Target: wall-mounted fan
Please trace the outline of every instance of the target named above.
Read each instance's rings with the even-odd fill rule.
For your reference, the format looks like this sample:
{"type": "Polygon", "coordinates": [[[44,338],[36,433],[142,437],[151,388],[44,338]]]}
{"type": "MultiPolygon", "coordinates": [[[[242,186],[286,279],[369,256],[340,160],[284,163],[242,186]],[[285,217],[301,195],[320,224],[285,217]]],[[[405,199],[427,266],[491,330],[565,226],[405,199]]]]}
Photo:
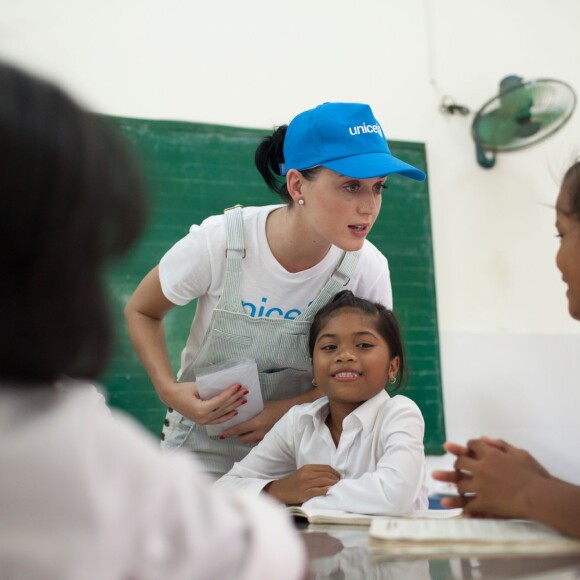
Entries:
{"type": "Polygon", "coordinates": [[[512,151],[525,148],[544,139],[562,127],[572,115],[576,104],[576,96],[574,90],[567,84],[561,81],[550,79],[540,79],[524,82],[523,78],[513,75],[501,80],[499,94],[484,104],[475,116],[472,126],[472,136],[476,145],[477,162],[484,168],[494,167],[497,152],[512,151]]]}

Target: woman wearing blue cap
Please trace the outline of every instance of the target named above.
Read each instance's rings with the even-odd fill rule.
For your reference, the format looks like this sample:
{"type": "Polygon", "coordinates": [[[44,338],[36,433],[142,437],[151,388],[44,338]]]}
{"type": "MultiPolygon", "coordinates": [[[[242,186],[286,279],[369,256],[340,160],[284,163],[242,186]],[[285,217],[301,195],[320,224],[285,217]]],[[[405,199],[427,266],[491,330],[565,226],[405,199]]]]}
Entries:
{"type": "Polygon", "coordinates": [[[308,350],[308,331],[315,312],[344,288],[361,297],[392,307],[392,296],[387,259],[366,239],[380,211],[382,191],[389,175],[396,173],[418,180],[425,179],[423,172],[391,155],[381,127],[368,105],[352,103],[326,103],[297,115],[288,126],[281,126],[258,146],[255,163],[270,189],[279,194],[285,204],[250,208],[235,207],[192,227],[188,235],[174,245],[140,284],[125,309],[132,342],[162,401],[169,407],[162,436],[164,449],[171,450],[181,447],[192,450],[214,478],[224,474],[256,444],[273,425],[293,405],[312,401],[322,395],[313,386],[308,350]],[[197,297],[200,301],[182,357],[180,373],[233,359],[248,358],[256,360],[265,407],[256,417],[227,429],[220,437],[209,437],[205,426],[230,421],[246,401],[247,390],[235,383],[215,397],[201,401],[194,381],[175,381],[163,333],[163,318],[173,306],[186,304],[197,297]]]}

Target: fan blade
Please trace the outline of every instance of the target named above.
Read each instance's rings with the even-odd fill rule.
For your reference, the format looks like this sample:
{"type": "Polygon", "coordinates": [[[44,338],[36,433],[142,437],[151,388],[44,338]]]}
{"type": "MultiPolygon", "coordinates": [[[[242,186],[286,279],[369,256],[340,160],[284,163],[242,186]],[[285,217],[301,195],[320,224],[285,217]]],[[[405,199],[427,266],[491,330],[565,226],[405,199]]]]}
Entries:
{"type": "Polygon", "coordinates": [[[531,118],[532,122],[540,124],[542,129],[544,129],[562,120],[567,116],[568,110],[564,108],[552,108],[554,109],[544,110],[536,113],[532,113],[532,117],[531,118]]]}
{"type": "Polygon", "coordinates": [[[528,117],[525,122],[518,123],[517,136],[520,139],[528,139],[540,131],[542,127],[541,123],[536,122],[531,120],[528,117]]]}
{"type": "Polygon", "coordinates": [[[556,98],[555,90],[553,86],[532,82],[506,92],[499,95],[500,107],[502,116],[525,120],[531,116],[531,109],[541,104],[545,106],[556,98]]]}
{"type": "Polygon", "coordinates": [[[528,116],[531,109],[534,103],[532,96],[529,91],[524,88],[519,88],[499,95],[499,99],[501,104],[500,109],[503,117],[518,118],[528,116]]]}
{"type": "Polygon", "coordinates": [[[475,126],[475,132],[478,143],[484,148],[493,150],[506,145],[513,141],[517,136],[519,125],[515,119],[504,117],[500,109],[481,116],[475,126]]]}
{"type": "Polygon", "coordinates": [[[531,81],[523,86],[521,90],[525,92],[528,97],[536,104],[545,100],[546,99],[552,99],[557,89],[552,85],[546,84],[541,82],[537,82],[531,81]]]}

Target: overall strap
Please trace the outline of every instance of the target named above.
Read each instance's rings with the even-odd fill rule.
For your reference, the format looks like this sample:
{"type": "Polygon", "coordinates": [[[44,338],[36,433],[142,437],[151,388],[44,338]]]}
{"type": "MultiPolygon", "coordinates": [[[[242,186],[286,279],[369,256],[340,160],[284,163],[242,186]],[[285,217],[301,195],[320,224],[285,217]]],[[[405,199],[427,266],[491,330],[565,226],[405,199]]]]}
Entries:
{"type": "Polygon", "coordinates": [[[240,295],[241,287],[242,261],[245,257],[246,253],[244,242],[242,212],[242,205],[238,205],[224,210],[226,233],[226,245],[225,256],[226,266],[222,294],[219,301],[219,308],[226,310],[238,312],[243,312],[240,295]]]}
{"type": "Polygon", "coordinates": [[[297,319],[303,318],[308,319],[312,318],[316,312],[330,301],[332,297],[340,291],[348,284],[356,269],[362,250],[352,252],[344,252],[342,258],[334,272],[313,302],[303,312],[297,319]]]}

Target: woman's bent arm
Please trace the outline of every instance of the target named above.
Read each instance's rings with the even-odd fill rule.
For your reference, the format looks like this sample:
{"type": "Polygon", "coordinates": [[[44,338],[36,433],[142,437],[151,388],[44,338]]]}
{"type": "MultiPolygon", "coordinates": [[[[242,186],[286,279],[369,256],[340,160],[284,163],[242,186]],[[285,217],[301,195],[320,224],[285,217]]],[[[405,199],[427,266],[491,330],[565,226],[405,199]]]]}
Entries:
{"type": "Polygon", "coordinates": [[[165,336],[163,318],[175,305],[166,298],[162,292],[158,267],[154,267],[145,277],[139,285],[125,307],[125,316],[130,338],[137,355],[152,381],[159,396],[164,403],[170,406],[168,399],[172,398],[171,393],[174,389],[175,375],[170,362],[165,336]]]}
{"type": "Polygon", "coordinates": [[[164,404],[201,425],[222,423],[234,417],[236,413],[236,409],[243,401],[243,390],[234,384],[215,397],[201,401],[195,382],[176,382],[166,343],[163,320],[168,311],[176,306],[165,297],[161,288],[158,267],[154,267],[142,281],[127,304],[125,314],[130,338],[137,354],[146,371],[151,379],[160,399],[164,404]]]}

